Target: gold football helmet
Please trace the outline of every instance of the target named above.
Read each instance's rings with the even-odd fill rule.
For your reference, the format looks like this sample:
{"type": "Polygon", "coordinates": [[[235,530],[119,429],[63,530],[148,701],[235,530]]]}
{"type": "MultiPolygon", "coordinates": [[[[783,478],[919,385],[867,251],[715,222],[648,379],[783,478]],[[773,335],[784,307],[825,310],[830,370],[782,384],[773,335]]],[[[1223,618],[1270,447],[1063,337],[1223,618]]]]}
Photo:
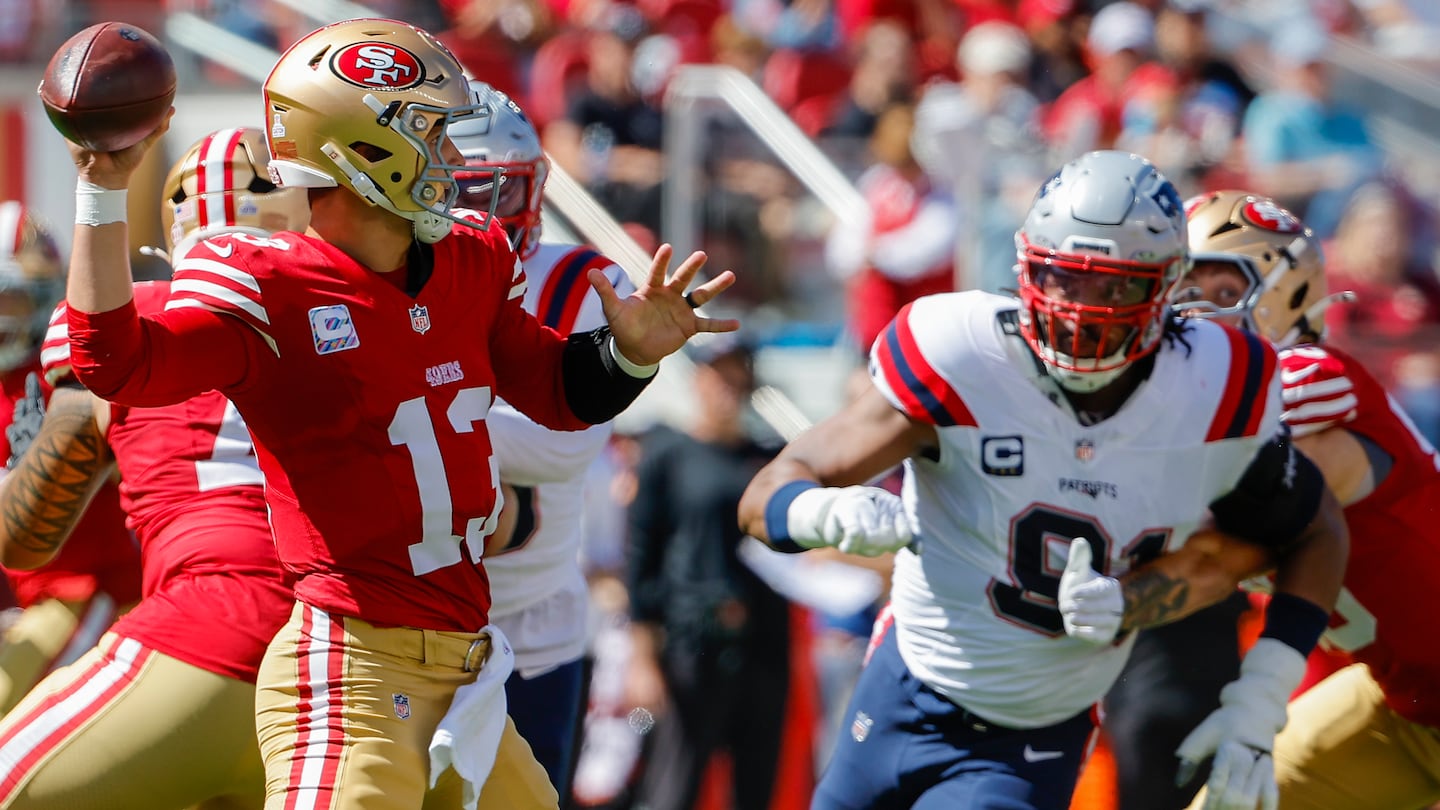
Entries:
{"type": "Polygon", "coordinates": [[[1176,305],[1188,314],[1204,317],[1238,316],[1240,326],[1282,347],[1324,339],[1324,310],[1337,301],[1354,299],[1351,292],[1328,294],[1320,241],[1297,217],[1268,197],[1230,189],[1192,197],[1186,204],[1189,245],[1196,271],[1213,264],[1234,266],[1243,276],[1247,286],[1234,305],[1221,307],[1213,302],[1185,301],[1185,292],[1195,289],[1182,280],[1176,305]]]}
{"type": "Polygon", "coordinates": [[[309,219],[308,200],[302,188],[278,188],[268,177],[269,154],[261,131],[247,128],[226,128],[210,133],[199,140],[173,165],[165,181],[161,213],[170,257],[178,259],[196,242],[216,233],[238,231],[264,236],[281,231],[304,231],[309,219]]]}
{"type": "Polygon", "coordinates": [[[19,367],[33,356],[42,341],[52,310],[62,297],[64,286],[64,268],[57,245],[49,231],[18,201],[0,202],[0,371],[9,371],[19,367]]]}
{"type": "Polygon", "coordinates": [[[430,34],[406,23],[385,19],[357,19],[332,24],[308,34],[288,49],[273,68],[263,87],[271,179],[281,187],[345,187],[371,203],[413,222],[416,237],[423,242],[435,243],[449,233],[452,222],[465,222],[450,213],[460,191],[453,174],[467,169],[457,150],[447,141],[446,128],[452,123],[490,114],[488,107],[473,97],[468,82],[454,56],[430,34]]]}

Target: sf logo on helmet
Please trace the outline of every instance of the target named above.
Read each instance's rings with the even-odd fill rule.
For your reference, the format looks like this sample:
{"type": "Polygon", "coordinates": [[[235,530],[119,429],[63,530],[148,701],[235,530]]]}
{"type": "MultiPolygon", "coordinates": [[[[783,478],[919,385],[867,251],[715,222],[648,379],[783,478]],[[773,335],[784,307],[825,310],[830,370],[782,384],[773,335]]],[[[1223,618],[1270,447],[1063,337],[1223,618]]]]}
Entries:
{"type": "Polygon", "coordinates": [[[338,51],[331,61],[332,69],[339,77],[352,84],[362,87],[381,90],[404,90],[419,85],[424,79],[424,67],[418,57],[403,48],[386,43],[374,42],[365,42],[350,45],[338,51]]]}
{"type": "Polygon", "coordinates": [[[1292,213],[1269,200],[1260,200],[1247,203],[1243,210],[1244,217],[1255,225],[1263,229],[1281,233],[1299,233],[1303,228],[1299,220],[1292,213]]]}

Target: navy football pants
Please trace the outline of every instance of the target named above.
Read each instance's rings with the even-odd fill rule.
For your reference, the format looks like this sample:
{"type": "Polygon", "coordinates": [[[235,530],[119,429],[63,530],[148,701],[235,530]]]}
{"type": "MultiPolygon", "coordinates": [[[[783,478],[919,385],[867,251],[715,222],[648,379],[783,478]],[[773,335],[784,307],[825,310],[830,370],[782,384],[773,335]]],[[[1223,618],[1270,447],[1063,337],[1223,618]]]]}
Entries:
{"type": "Polygon", "coordinates": [[[858,680],[834,752],[813,798],[812,810],[911,808],[918,810],[1066,810],[1094,728],[1090,711],[1049,727],[1021,730],[999,727],[964,710],[921,683],[904,666],[891,625],[858,680]]]}

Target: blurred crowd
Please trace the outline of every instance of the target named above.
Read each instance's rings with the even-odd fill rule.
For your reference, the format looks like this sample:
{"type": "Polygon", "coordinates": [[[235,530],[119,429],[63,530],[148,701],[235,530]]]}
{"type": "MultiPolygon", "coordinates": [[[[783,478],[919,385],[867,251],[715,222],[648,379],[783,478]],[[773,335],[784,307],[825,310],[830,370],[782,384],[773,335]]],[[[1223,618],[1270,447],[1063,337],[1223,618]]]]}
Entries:
{"type": "MultiPolygon", "coordinates": [[[[1388,151],[1366,109],[1335,90],[1335,54],[1341,43],[1435,83],[1440,65],[1425,45],[1440,32],[1440,10],[1424,0],[526,0],[373,0],[368,8],[436,30],[473,73],[523,102],[554,161],[588,188],[647,250],[684,219],[716,261],[742,270],[732,303],[782,333],[808,323],[860,354],[898,306],[915,296],[958,286],[1002,290],[1013,285],[1013,229],[1048,169],[1092,148],[1124,148],[1147,156],[1189,193],[1237,186],[1272,196],[1304,218],[1328,244],[1335,286],[1355,288],[1360,300],[1329,315],[1341,345],[1379,356],[1380,371],[1432,438],[1440,431],[1440,361],[1422,347],[1440,319],[1440,289],[1435,270],[1438,189],[1412,182],[1427,175],[1388,151]],[[703,110],[700,189],[691,205],[664,205],[666,87],[680,66],[724,64],[751,78],[856,185],[871,209],[870,228],[834,227],[795,178],[733,116],[703,110]]],[[[14,62],[43,58],[60,32],[100,19],[125,18],[163,30],[167,13],[191,12],[269,48],[283,49],[314,24],[293,2],[95,0],[63,4],[5,0],[0,53],[14,62]]],[[[205,78],[222,85],[249,81],[201,60],[205,78]]]]}
{"type": "MultiPolygon", "coordinates": [[[[925,294],[964,287],[1013,288],[1014,231],[1050,169],[1087,150],[1122,147],[1152,159],[1187,195],[1239,187],[1275,197],[1302,217],[1324,241],[1331,290],[1353,290],[1358,300],[1328,310],[1331,342],[1364,358],[1433,442],[1440,438],[1440,217],[1430,188],[1416,188],[1377,133],[1368,110],[1342,101],[1333,91],[1333,48],[1343,42],[1440,82],[1440,3],[1425,0],[397,0],[369,0],[368,8],[436,31],[475,75],[522,101],[554,162],[586,186],[647,251],[662,239],[674,216],[694,216],[703,246],[741,277],[732,297],[760,323],[818,322],[858,360],[900,305],[925,294]],[[871,209],[868,229],[834,228],[806,202],[802,186],[737,121],[707,113],[697,211],[665,209],[666,84],[686,64],[728,65],[749,77],[851,178],[871,209]]],[[[757,385],[749,346],[702,353],[695,383],[703,410],[677,432],[616,439],[595,473],[587,554],[598,613],[588,738],[575,775],[577,804],[620,805],[641,789],[662,807],[682,806],[676,795],[717,803],[711,788],[733,783],[737,806],[760,807],[753,795],[803,796],[845,698],[883,591],[884,572],[810,555],[787,570],[766,569],[738,537],[702,538],[704,527],[734,530],[734,502],[749,475],[774,449],[753,445],[740,406],[757,385]],[[734,474],[695,481],[692,510],[672,515],[676,502],[634,504],[634,496],[728,464],[734,474]],[[717,733],[684,746],[665,717],[690,717],[717,733]],[[647,738],[668,756],[646,784],[638,764],[647,738]],[[844,580],[860,602],[827,603],[823,583],[844,580]],[[781,730],[805,726],[822,730],[814,740],[783,741],[781,730]],[[675,561],[678,538],[694,548],[724,549],[675,561]],[[720,662],[713,672],[682,671],[686,660],[720,662]],[[711,453],[713,464],[665,465],[711,453]]],[[[92,1],[0,0],[0,60],[31,64],[51,54],[61,33],[94,21],[125,18],[161,32],[166,12],[192,12],[278,51],[311,29],[313,21],[281,0],[92,1]]],[[[205,79],[242,87],[248,81],[208,64],[205,79]]]]}

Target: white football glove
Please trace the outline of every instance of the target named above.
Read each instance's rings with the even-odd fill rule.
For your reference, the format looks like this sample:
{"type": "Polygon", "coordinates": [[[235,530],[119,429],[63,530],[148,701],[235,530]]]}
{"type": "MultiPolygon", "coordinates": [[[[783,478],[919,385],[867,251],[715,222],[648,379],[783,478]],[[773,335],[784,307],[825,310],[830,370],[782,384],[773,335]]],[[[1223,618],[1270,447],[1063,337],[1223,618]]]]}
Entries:
{"type": "Polygon", "coordinates": [[[1208,756],[1214,755],[1213,767],[1207,784],[1203,810],[1275,810],[1279,802],[1271,753],[1276,735],[1286,723],[1286,703],[1305,673],[1305,657],[1284,642],[1269,638],[1260,638],[1243,659],[1240,677],[1223,688],[1220,698],[1222,704],[1185,738],[1175,752],[1180,759],[1176,783],[1184,785],[1208,756]]]}
{"type": "Polygon", "coordinates": [[[851,486],[842,488],[820,487],[806,490],[794,498],[786,513],[787,530],[792,540],[805,548],[832,546],[846,553],[875,556],[904,548],[912,542],[913,532],[900,497],[877,487],[851,486]]]}
{"type": "Polygon", "coordinates": [[[1065,630],[1068,636],[1100,645],[1112,643],[1121,628],[1124,606],[1122,587],[1118,579],[1099,574],[1092,567],[1092,551],[1089,542],[1083,538],[1074,538],[1071,544],[1066,567],[1060,581],[1058,602],[1065,630]]]}
{"type": "Polygon", "coordinates": [[[38,374],[32,371],[26,377],[24,383],[24,394],[15,401],[12,420],[5,431],[10,448],[11,454],[4,466],[8,469],[14,469],[25,452],[37,436],[42,426],[46,410],[46,406],[38,374]]]}

